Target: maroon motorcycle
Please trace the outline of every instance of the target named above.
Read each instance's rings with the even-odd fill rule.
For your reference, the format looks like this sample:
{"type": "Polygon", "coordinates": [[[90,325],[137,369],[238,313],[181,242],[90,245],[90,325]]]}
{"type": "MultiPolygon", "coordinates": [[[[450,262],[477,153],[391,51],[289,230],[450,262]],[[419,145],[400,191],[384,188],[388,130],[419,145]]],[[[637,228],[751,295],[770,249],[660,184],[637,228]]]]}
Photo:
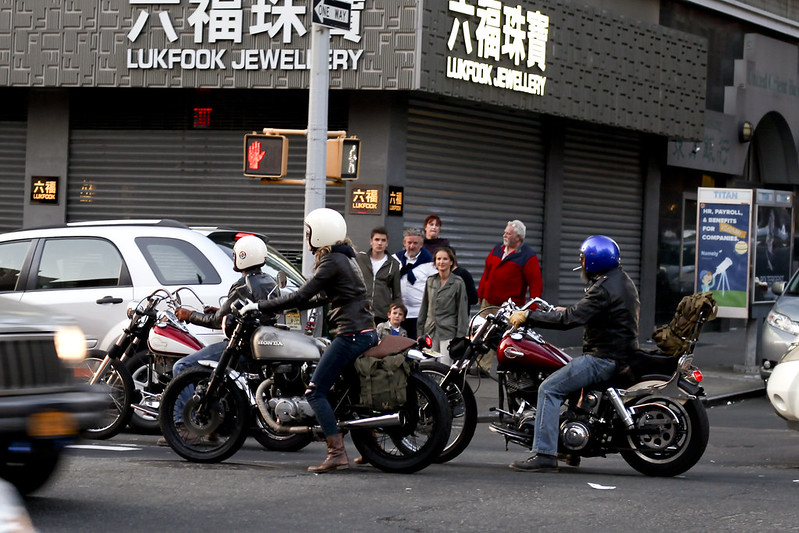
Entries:
{"type": "MultiPolygon", "coordinates": [[[[693,365],[693,350],[704,320],[700,320],[693,333],[689,349],[678,357],[640,351],[630,364],[611,381],[597,384],[572,395],[563,406],[560,419],[559,458],[573,466],[578,465],[581,457],[594,457],[618,452],[636,470],[648,476],[675,476],[687,471],[701,458],[708,442],[709,426],[706,411],[699,397],[705,394],[699,383],[703,376],[693,365]]],[[[466,376],[479,357],[493,349],[497,352],[498,405],[491,410],[499,414],[489,429],[505,437],[506,445],[511,442],[530,449],[533,439],[538,389],[545,378],[569,362],[572,357],[545,340],[531,328],[514,329],[508,322],[511,312],[536,306],[545,311],[553,306],[537,297],[520,309],[510,300],[501,306],[487,309],[471,318],[469,338],[454,340],[450,348],[451,368],[431,360],[422,363],[422,370],[439,382],[449,399],[453,415],[453,432],[437,462],[447,462],[463,452],[473,437],[477,421],[477,404],[466,376]]]]}

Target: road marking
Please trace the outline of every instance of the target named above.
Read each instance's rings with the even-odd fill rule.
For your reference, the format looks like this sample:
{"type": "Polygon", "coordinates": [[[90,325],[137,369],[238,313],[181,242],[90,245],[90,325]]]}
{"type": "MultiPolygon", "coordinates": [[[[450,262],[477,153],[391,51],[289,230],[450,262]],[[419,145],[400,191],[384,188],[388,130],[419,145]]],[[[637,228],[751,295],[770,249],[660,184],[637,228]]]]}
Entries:
{"type": "Polygon", "coordinates": [[[141,447],[125,446],[111,446],[105,445],[83,444],[79,444],[75,445],[70,445],[66,447],[76,449],[89,449],[93,450],[116,451],[138,451],[143,449],[141,447]]]}

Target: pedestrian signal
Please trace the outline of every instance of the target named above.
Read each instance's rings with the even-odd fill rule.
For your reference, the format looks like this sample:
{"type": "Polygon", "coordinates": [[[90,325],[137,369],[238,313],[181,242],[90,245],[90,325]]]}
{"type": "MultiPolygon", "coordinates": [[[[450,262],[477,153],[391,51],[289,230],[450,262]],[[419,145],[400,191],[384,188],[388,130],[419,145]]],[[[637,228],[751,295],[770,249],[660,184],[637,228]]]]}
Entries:
{"type": "Polygon", "coordinates": [[[282,178],[287,174],[288,160],[288,139],[282,135],[246,134],[244,138],[244,175],[249,177],[270,178],[282,178]]]}
{"type": "Polygon", "coordinates": [[[357,180],[359,176],[360,150],[360,140],[354,137],[346,138],[341,137],[327,140],[327,158],[326,177],[338,180],[357,180]]]}

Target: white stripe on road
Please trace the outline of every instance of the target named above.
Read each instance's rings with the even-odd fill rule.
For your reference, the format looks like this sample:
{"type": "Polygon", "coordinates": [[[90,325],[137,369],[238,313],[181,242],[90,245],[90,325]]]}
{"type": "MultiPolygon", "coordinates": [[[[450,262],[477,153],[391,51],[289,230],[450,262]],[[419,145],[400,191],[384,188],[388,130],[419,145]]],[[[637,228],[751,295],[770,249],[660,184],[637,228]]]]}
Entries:
{"type": "Polygon", "coordinates": [[[93,450],[116,451],[138,451],[143,449],[141,447],[127,446],[111,446],[105,445],[83,444],[79,444],[75,445],[70,445],[66,447],[76,449],[89,449],[93,450]]]}

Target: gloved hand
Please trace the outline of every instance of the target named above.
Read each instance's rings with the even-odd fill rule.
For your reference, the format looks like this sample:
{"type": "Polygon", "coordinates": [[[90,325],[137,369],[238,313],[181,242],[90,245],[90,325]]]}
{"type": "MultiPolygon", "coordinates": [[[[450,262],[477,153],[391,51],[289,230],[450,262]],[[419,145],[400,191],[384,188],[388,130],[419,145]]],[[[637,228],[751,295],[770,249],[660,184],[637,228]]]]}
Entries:
{"type": "Polygon", "coordinates": [[[509,322],[513,327],[517,328],[525,323],[527,319],[528,313],[527,309],[524,311],[514,311],[509,318],[509,322]]]}
{"type": "Polygon", "coordinates": [[[239,314],[243,316],[248,314],[252,312],[260,312],[258,302],[249,302],[239,309],[239,314]]]}
{"type": "Polygon", "coordinates": [[[176,309],[175,314],[179,321],[184,322],[188,322],[192,312],[190,309],[183,308],[180,308],[176,309]]]}

